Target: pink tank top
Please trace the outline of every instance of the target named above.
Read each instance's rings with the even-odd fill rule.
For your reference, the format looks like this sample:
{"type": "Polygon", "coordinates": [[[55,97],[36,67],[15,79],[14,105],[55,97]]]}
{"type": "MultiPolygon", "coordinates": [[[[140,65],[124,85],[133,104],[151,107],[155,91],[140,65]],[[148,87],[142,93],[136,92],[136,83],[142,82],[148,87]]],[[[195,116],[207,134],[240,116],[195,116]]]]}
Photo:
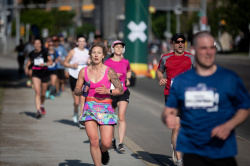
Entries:
{"type": "MultiPolygon", "coordinates": [[[[103,98],[108,98],[111,96],[108,94],[104,94],[106,95],[96,93],[95,90],[95,88],[102,87],[101,84],[102,84],[108,89],[110,89],[111,85],[110,79],[109,81],[108,78],[108,72],[109,68],[108,66],[105,72],[104,76],[99,82],[95,83],[94,83],[90,81],[90,88],[88,93],[88,97],[103,98]]],[[[87,83],[89,80],[87,73],[87,68],[89,67],[85,67],[85,74],[84,79],[87,83]]]]}

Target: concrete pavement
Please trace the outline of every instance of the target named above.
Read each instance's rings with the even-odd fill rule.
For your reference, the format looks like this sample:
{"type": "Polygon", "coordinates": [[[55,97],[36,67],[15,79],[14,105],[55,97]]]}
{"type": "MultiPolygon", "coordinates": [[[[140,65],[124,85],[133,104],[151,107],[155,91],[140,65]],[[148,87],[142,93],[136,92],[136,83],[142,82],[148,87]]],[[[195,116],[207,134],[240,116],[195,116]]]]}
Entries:
{"type": "MultiPolygon", "coordinates": [[[[2,105],[2,110],[0,116],[0,165],[7,166],[41,166],[53,166],[57,165],[62,166],[89,166],[94,165],[90,154],[88,138],[84,129],[79,129],[78,125],[72,122],[73,108],[73,100],[71,96],[71,92],[69,88],[59,97],[54,100],[46,100],[45,106],[47,113],[44,117],[38,120],[35,117],[36,110],[34,100],[34,90],[31,88],[27,88],[25,84],[25,79],[17,79],[17,65],[15,55],[11,55],[5,56],[1,55],[0,66],[1,86],[5,86],[4,97],[2,105]]],[[[129,165],[134,166],[145,166],[146,164],[125,145],[126,151],[123,155],[116,151],[110,151],[110,166],[125,166],[129,165]]],[[[133,141],[127,139],[126,141],[133,144],[133,141]]]]}

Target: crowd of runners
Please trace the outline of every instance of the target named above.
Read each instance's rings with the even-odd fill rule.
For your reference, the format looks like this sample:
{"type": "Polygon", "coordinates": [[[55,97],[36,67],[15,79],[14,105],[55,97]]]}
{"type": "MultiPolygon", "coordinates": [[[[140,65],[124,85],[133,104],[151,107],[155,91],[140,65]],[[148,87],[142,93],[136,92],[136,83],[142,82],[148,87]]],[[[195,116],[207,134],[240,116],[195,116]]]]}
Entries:
{"type": "MultiPolygon", "coordinates": [[[[125,48],[125,42],[114,40],[106,45],[97,38],[92,44],[87,43],[87,39],[84,35],[80,35],[71,43],[67,42],[62,34],[50,37],[43,43],[41,39],[31,37],[27,45],[22,43],[16,48],[18,52],[19,74],[23,74],[22,67],[25,63],[25,73],[28,77],[27,85],[33,88],[35,92],[36,118],[40,118],[46,114],[45,103],[46,99],[54,100],[62,94],[68,84],[73,96],[72,121],[79,124],[80,129],[85,128],[90,141],[90,150],[94,164],[98,166],[108,164],[110,159],[108,150],[113,149],[125,153],[123,142],[126,130],[125,114],[129,101],[130,92],[128,88],[130,84],[131,72],[129,61],[124,58],[125,48]],[[118,130],[119,136],[118,145],[114,136],[115,124],[119,124],[118,130]],[[99,145],[99,132],[100,134],[101,145],[99,145]]],[[[214,36],[207,32],[200,32],[194,38],[195,56],[185,51],[185,36],[179,33],[173,35],[171,42],[173,51],[162,56],[158,65],[157,76],[160,86],[165,86],[164,94],[166,107],[163,112],[162,117],[163,122],[172,130],[171,145],[173,149],[173,161],[177,166],[214,165],[237,165],[234,159],[236,151],[234,128],[245,120],[249,114],[249,95],[242,82],[235,74],[214,64],[214,59],[216,52],[214,36]],[[219,84],[212,84],[220,82],[219,78],[226,74],[227,78],[219,84]],[[227,114],[226,118],[222,118],[221,114],[227,114]]]]}

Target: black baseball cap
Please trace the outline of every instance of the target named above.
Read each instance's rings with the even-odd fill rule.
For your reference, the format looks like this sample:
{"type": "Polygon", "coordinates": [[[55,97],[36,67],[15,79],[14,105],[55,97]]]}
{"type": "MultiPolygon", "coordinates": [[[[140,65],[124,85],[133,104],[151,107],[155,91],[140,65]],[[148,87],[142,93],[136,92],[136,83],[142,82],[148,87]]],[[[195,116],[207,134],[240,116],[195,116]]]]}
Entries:
{"type": "Polygon", "coordinates": [[[182,38],[185,42],[185,38],[183,34],[179,33],[178,33],[172,36],[172,42],[177,41],[178,38],[182,38]]]}

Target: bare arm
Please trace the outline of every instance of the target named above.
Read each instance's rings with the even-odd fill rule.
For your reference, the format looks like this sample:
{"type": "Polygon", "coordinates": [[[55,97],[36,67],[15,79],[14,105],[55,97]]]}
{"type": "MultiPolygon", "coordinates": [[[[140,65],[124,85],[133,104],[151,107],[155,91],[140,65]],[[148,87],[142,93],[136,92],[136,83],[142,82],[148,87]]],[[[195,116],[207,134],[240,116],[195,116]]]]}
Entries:
{"type": "Polygon", "coordinates": [[[211,137],[215,137],[215,136],[223,140],[227,139],[232,130],[242,123],[247,119],[249,115],[250,109],[239,109],[234,116],[234,117],[229,120],[225,123],[218,126],[213,129],[211,133],[211,137]]]}
{"type": "Polygon", "coordinates": [[[76,86],[74,90],[75,95],[77,96],[81,96],[82,94],[82,89],[84,82],[85,68],[81,69],[83,70],[80,70],[76,84],[76,86]]]}
{"type": "Polygon", "coordinates": [[[175,128],[176,122],[176,117],[178,110],[175,108],[165,107],[165,108],[162,114],[162,120],[163,122],[168,128],[173,129],[175,128]]]}
{"type": "Polygon", "coordinates": [[[65,67],[76,68],[78,67],[78,63],[73,64],[69,64],[69,62],[73,56],[74,54],[74,50],[71,50],[68,54],[67,56],[63,62],[63,64],[65,67]]]}
{"type": "Polygon", "coordinates": [[[167,84],[167,79],[165,79],[163,75],[164,71],[158,69],[156,72],[158,80],[159,80],[159,85],[163,86],[163,85],[167,84]]]}
{"type": "Polygon", "coordinates": [[[126,86],[129,86],[130,84],[131,74],[131,70],[128,70],[126,75],[126,79],[125,83],[126,81],[126,86]]]}
{"type": "Polygon", "coordinates": [[[110,68],[109,67],[108,76],[115,88],[115,89],[112,90],[112,95],[122,95],[124,92],[122,85],[117,74],[114,69],[110,68]]]}
{"type": "Polygon", "coordinates": [[[31,60],[30,57],[26,65],[25,70],[25,74],[28,75],[28,68],[31,63],[31,60]]]}

